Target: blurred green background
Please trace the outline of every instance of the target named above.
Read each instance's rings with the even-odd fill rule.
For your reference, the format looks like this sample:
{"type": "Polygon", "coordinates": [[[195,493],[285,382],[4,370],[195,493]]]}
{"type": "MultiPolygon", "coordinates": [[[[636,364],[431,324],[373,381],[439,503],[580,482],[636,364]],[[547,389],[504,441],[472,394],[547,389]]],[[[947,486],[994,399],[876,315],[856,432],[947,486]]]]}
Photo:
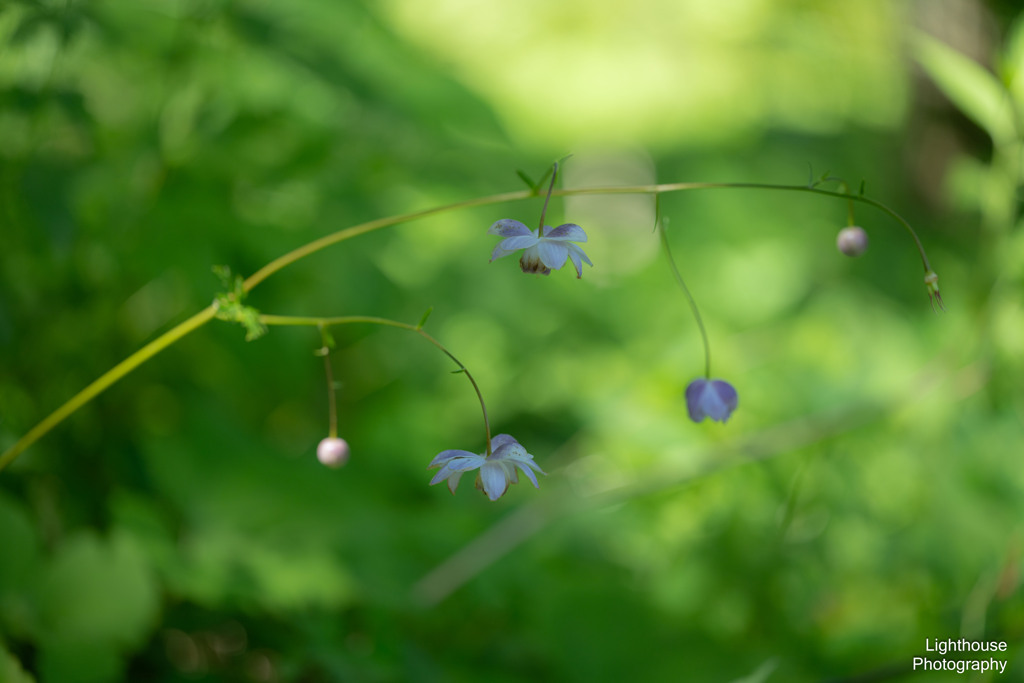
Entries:
{"type": "Polygon", "coordinates": [[[325,382],[315,329],[279,328],[248,344],[239,327],[216,321],[176,344],[79,411],[0,474],[0,681],[89,683],[105,681],[1024,681],[1024,467],[1024,232],[1018,224],[1024,95],[1024,32],[1009,2],[860,0],[841,4],[790,0],[487,1],[423,0],[21,0],[0,5],[0,451],[113,364],[213,300],[216,263],[246,275],[301,243],[366,220],[520,188],[516,168],[535,176],[568,152],[563,187],[705,180],[798,184],[829,170],[892,206],[917,227],[940,278],[948,312],[931,312],[912,240],[882,212],[856,208],[872,246],[861,260],[842,257],[833,243],[847,216],[844,202],[794,193],[707,191],[662,196],[674,250],[709,326],[715,374],[737,386],[741,406],[727,425],[689,422],[681,392],[703,369],[699,334],[657,248],[651,197],[579,197],[553,201],[549,223],[578,222],[588,231],[592,270],[524,276],[512,258],[488,264],[497,218],[536,223],[540,199],[451,212],[349,240],[290,267],[256,289],[248,303],[274,315],[379,315],[414,323],[433,305],[428,329],[472,369],[487,399],[495,433],[513,433],[548,473],[538,492],[523,482],[492,504],[466,478],[456,495],[428,485],[427,462],[442,449],[483,450],[479,411],[469,385],[437,351],[408,331],[352,325],[335,329],[340,433],[353,447],[349,466],[332,471],[316,463],[315,446],[328,432],[325,382]],[[1007,674],[913,674],[927,637],[1006,640],[1007,674]]]}

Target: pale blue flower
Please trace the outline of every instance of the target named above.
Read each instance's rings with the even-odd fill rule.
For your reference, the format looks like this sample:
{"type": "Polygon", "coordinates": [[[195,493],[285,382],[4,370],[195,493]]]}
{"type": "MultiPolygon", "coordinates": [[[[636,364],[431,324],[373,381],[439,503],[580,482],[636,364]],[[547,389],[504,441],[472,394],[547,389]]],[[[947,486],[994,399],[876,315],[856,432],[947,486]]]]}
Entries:
{"type": "Polygon", "coordinates": [[[510,484],[518,483],[517,468],[522,471],[535,487],[540,488],[535,472],[545,474],[521,444],[508,434],[501,434],[491,439],[492,455],[476,454],[462,450],[447,450],[440,453],[432,460],[428,467],[441,467],[430,481],[430,485],[435,485],[446,479],[450,491],[454,494],[462,475],[466,472],[479,468],[476,487],[484,492],[490,500],[495,501],[506,492],[510,484]]]}
{"type": "Polygon", "coordinates": [[[685,394],[689,416],[695,422],[700,422],[706,417],[715,421],[726,422],[738,405],[738,395],[734,387],[724,380],[699,378],[691,382],[686,389],[685,394]]]}
{"type": "Polygon", "coordinates": [[[564,224],[554,228],[545,225],[542,237],[537,230],[531,230],[521,222],[510,219],[496,221],[489,229],[488,234],[498,235],[505,238],[495,248],[492,254],[491,261],[521,250],[525,250],[520,260],[520,265],[523,272],[547,275],[553,270],[557,270],[564,266],[567,260],[571,260],[577,271],[577,277],[582,278],[582,263],[593,265],[581,248],[572,242],[587,242],[587,236],[582,228],[575,224],[564,224]]]}

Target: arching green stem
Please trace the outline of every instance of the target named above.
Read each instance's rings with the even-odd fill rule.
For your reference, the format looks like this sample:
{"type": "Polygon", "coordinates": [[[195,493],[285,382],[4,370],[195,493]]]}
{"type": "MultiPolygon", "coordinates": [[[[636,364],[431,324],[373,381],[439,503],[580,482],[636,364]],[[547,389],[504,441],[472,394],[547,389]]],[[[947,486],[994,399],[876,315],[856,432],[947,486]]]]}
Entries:
{"type": "Polygon", "coordinates": [[[105,390],[121,378],[164,349],[215,317],[216,307],[212,305],[173,328],[134,353],[98,378],[35,426],[0,456],[0,470],[4,469],[27,448],[65,419],[105,390]]]}
{"type": "MultiPolygon", "coordinates": [[[[214,318],[217,311],[216,305],[211,305],[163,334],[104,374],[36,425],[0,455],[0,472],[28,448],[65,419],[121,378],[161,351],[214,318]]],[[[626,194],[653,194],[708,189],[737,189],[790,191],[821,195],[870,205],[894,218],[910,235],[920,255],[925,271],[925,281],[930,298],[943,305],[937,282],[937,276],[932,269],[922,244],[916,233],[905,219],[885,204],[861,195],[854,195],[802,185],[781,185],[758,183],[715,183],[688,182],[666,184],[566,189],[554,190],[552,182],[547,196],[568,196],[626,194]]],[[[244,281],[243,288],[247,293],[269,277],[287,266],[330,246],[379,229],[459,209],[525,200],[536,196],[534,189],[482,197],[374,220],[343,229],[319,238],[273,260],[244,281]]]]}
{"type": "Polygon", "coordinates": [[[922,261],[925,272],[931,272],[932,268],[920,239],[910,224],[898,213],[883,203],[862,195],[855,195],[803,185],[787,185],[756,183],[725,183],[686,182],[664,184],[614,187],[563,189],[554,191],[552,196],[574,196],[596,194],[656,194],[681,191],[721,189],[738,189],[800,192],[836,198],[869,205],[887,214],[898,222],[908,233],[912,239],[922,261]]]}
{"type": "Polygon", "coordinates": [[[486,451],[488,456],[492,454],[491,445],[491,433],[486,406],[481,392],[477,383],[468,369],[457,357],[433,337],[424,331],[418,326],[380,317],[364,316],[320,317],[260,315],[260,322],[268,326],[316,326],[322,329],[330,326],[346,324],[361,323],[394,327],[411,331],[417,333],[449,357],[459,368],[461,373],[465,374],[476,394],[481,407],[485,429],[486,451]]]}
{"type": "MultiPolygon", "coordinates": [[[[921,241],[912,227],[903,217],[883,203],[862,195],[855,195],[803,185],[787,185],[756,183],[722,183],[686,182],[663,184],[588,188],[550,189],[549,196],[572,196],[628,194],[653,194],[699,190],[724,189],[767,190],[798,192],[820,195],[869,205],[891,216],[908,232],[918,251],[926,273],[933,271],[921,241]]],[[[272,261],[244,281],[244,291],[249,291],[271,275],[291,264],[334,244],[382,228],[458,209],[524,200],[535,196],[532,190],[524,190],[463,201],[442,206],[371,221],[332,233],[296,249],[272,261]]]]}

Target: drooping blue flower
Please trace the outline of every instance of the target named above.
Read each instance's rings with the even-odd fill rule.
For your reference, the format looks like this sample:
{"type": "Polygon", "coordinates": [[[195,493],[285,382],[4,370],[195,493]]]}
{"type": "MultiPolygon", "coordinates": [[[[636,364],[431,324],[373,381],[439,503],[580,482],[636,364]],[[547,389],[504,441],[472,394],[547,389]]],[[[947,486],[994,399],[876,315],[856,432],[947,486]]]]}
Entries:
{"type": "Polygon", "coordinates": [[[544,225],[544,235],[540,235],[538,230],[531,230],[523,223],[510,219],[503,219],[494,223],[488,230],[488,234],[498,235],[505,238],[495,248],[492,254],[491,261],[508,255],[520,250],[525,250],[520,260],[520,265],[523,272],[547,275],[553,270],[562,268],[567,260],[571,260],[577,271],[578,279],[582,277],[582,263],[593,265],[581,248],[572,242],[587,242],[587,235],[578,224],[564,224],[554,228],[544,225]]]}
{"type": "Polygon", "coordinates": [[[454,494],[462,475],[466,472],[479,468],[480,472],[477,478],[476,487],[484,492],[494,502],[506,492],[510,484],[518,483],[517,468],[523,472],[535,487],[539,489],[539,483],[534,471],[545,474],[522,445],[508,434],[501,434],[491,439],[492,452],[490,456],[483,454],[476,454],[462,450],[447,450],[440,453],[432,460],[428,467],[441,467],[429,483],[435,485],[446,479],[450,491],[454,494]]]}
{"type": "Polygon", "coordinates": [[[734,387],[724,380],[699,378],[694,380],[687,386],[685,394],[689,416],[694,422],[702,422],[706,417],[715,421],[726,422],[738,405],[738,395],[734,387]]]}

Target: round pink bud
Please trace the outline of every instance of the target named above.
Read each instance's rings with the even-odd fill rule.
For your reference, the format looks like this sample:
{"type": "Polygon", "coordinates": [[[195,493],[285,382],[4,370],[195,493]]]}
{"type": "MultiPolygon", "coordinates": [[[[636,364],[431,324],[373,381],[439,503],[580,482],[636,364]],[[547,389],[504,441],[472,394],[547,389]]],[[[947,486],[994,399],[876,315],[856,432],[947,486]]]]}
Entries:
{"type": "Polygon", "coordinates": [[[343,467],[347,462],[350,455],[350,448],[346,441],[340,438],[325,438],[319,444],[317,448],[317,458],[323,465],[334,468],[343,467]]]}
{"type": "Polygon", "coordinates": [[[859,226],[849,226],[844,228],[838,233],[836,242],[838,250],[845,255],[852,257],[859,257],[867,250],[868,244],[868,237],[866,232],[859,226]]]}

